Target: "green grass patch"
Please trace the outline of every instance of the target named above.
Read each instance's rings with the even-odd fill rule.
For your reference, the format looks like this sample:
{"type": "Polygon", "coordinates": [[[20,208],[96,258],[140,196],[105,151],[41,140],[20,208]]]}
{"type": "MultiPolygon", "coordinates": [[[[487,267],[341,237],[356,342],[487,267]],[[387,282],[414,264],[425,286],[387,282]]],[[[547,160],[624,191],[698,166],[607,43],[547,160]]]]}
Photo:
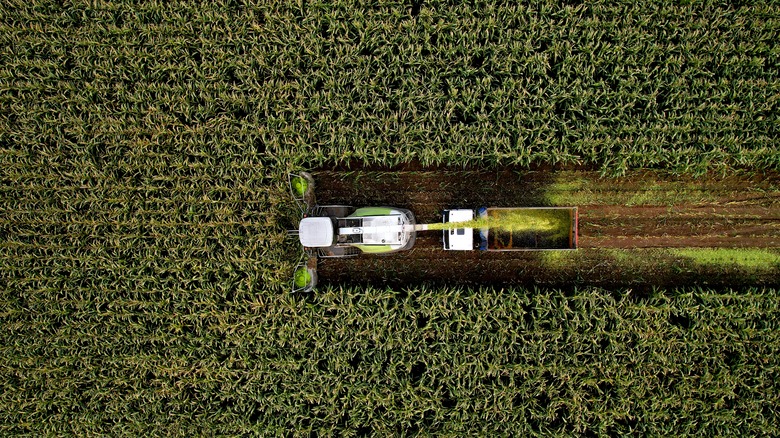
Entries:
{"type": "Polygon", "coordinates": [[[586,179],[577,177],[569,176],[564,173],[563,175],[556,175],[555,179],[552,183],[545,187],[544,198],[547,205],[554,206],[563,206],[576,205],[595,204],[598,198],[594,196],[586,179]]]}
{"type": "Polygon", "coordinates": [[[684,204],[698,204],[716,201],[717,197],[708,189],[695,187],[695,184],[673,183],[653,183],[647,186],[638,188],[635,193],[622,195],[626,198],[624,203],[629,206],[642,205],[655,205],[668,206],[684,204]]]}
{"type": "Polygon", "coordinates": [[[670,250],[673,254],[691,259],[696,263],[701,265],[732,266],[736,266],[748,269],[776,269],[780,263],[780,256],[777,252],[764,249],[742,249],[720,248],[686,248],[670,250]]]}
{"type": "Polygon", "coordinates": [[[640,254],[644,254],[645,250],[638,254],[637,250],[627,249],[619,249],[611,248],[604,251],[617,262],[621,264],[631,264],[635,263],[640,260],[647,260],[647,257],[640,257],[640,254]]]}
{"type": "Polygon", "coordinates": [[[550,269],[563,269],[572,266],[576,261],[578,257],[577,251],[563,250],[550,250],[546,251],[541,251],[540,254],[541,259],[544,265],[550,269]]]}
{"type": "Polygon", "coordinates": [[[684,204],[699,204],[717,201],[717,197],[711,189],[695,181],[666,181],[642,180],[640,175],[638,179],[633,179],[630,191],[622,188],[622,180],[609,178],[583,178],[579,172],[558,172],[553,182],[544,188],[544,200],[547,205],[555,206],[598,205],[645,205],[668,206],[684,204]]]}

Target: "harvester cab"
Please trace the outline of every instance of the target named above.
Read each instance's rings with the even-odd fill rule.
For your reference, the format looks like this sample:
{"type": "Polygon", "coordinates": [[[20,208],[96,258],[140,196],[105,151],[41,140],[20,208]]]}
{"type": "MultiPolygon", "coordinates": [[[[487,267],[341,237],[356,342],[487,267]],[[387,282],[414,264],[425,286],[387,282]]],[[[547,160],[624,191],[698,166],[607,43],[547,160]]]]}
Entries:
{"type": "Polygon", "coordinates": [[[302,217],[297,232],[300,242],[307,254],[320,258],[357,256],[362,253],[383,254],[409,249],[413,246],[416,232],[413,214],[408,210],[389,207],[373,207],[355,208],[347,206],[335,205],[337,206],[316,206],[311,210],[314,215],[302,217]]]}

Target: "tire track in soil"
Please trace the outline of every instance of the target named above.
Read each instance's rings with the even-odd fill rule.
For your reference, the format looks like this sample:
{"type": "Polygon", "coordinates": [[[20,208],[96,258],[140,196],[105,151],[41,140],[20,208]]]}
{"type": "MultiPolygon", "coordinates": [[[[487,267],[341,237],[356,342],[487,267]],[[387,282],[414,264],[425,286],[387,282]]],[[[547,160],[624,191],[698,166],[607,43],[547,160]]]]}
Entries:
{"type": "Polygon", "coordinates": [[[443,251],[439,232],[418,233],[415,247],[409,251],[388,255],[366,255],[350,259],[324,259],[319,262],[318,273],[322,283],[359,283],[401,286],[424,283],[448,284],[539,285],[560,287],[576,285],[625,286],[639,288],[668,285],[699,284],[730,287],[778,283],[773,275],[757,275],[736,270],[718,271],[685,265],[686,262],[661,255],[652,269],[629,268],[601,249],[640,250],[651,248],[721,247],[726,248],[780,248],[780,173],[731,175],[725,178],[713,175],[696,178],[680,177],[660,172],[638,171],[617,179],[602,179],[595,171],[504,171],[494,172],[472,171],[434,171],[388,172],[380,171],[314,172],[318,204],[387,205],[411,209],[419,222],[441,222],[441,210],[446,208],[490,206],[550,206],[559,198],[576,200],[582,192],[585,203],[570,203],[579,207],[580,251],[571,264],[563,267],[551,265],[543,252],[515,252],[443,251]],[[650,203],[629,206],[625,201],[636,199],[654,201],[676,200],[674,204],[650,203]]]}

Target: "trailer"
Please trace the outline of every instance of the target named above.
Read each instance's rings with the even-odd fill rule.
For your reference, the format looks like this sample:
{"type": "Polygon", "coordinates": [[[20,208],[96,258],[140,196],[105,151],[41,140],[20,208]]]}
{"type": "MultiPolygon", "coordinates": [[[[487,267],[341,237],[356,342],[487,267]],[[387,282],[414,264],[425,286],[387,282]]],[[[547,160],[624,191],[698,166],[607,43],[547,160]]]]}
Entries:
{"type": "Polygon", "coordinates": [[[443,210],[442,223],[454,223],[471,221],[476,218],[492,219],[494,223],[501,223],[503,218],[510,217],[521,222],[523,218],[531,219],[537,223],[544,223],[544,228],[529,226],[478,228],[453,228],[442,230],[443,250],[523,251],[552,250],[576,250],[578,241],[578,207],[483,207],[476,210],[470,209],[461,209],[443,210]]]}
{"type": "Polygon", "coordinates": [[[578,216],[577,207],[482,207],[475,209],[447,209],[442,212],[442,224],[437,226],[430,224],[417,224],[413,213],[407,209],[386,206],[358,208],[346,205],[317,205],[314,194],[314,179],[308,173],[302,172],[296,175],[290,174],[290,189],[303,214],[297,230],[289,230],[289,235],[296,235],[309,259],[297,265],[293,278],[293,291],[311,291],[317,282],[316,267],[318,258],[331,258],[354,257],[364,254],[389,254],[410,249],[414,246],[417,231],[442,230],[442,242],[444,251],[460,250],[509,251],[577,250],[578,216]]]}

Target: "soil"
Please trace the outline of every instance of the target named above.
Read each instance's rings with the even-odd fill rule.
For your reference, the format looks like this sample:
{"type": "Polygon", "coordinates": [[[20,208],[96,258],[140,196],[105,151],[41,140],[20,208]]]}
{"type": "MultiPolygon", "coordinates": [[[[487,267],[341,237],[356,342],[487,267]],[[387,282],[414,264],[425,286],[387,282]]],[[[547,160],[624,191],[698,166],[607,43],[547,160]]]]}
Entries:
{"type": "Polygon", "coordinates": [[[576,205],[579,209],[579,250],[561,257],[544,252],[515,252],[443,251],[439,232],[418,233],[415,247],[408,251],[384,256],[366,255],[351,259],[324,259],[319,261],[318,271],[321,284],[354,283],[401,285],[426,283],[449,284],[513,284],[557,286],[590,285],[635,287],[639,289],[658,286],[705,285],[735,287],[778,284],[777,269],[760,272],[750,272],[734,267],[698,267],[653,248],[721,247],[728,248],[780,248],[780,173],[737,173],[726,176],[683,177],[647,170],[637,171],[620,178],[601,178],[597,172],[585,170],[484,171],[434,170],[391,171],[371,170],[314,172],[317,202],[321,205],[344,204],[359,206],[385,205],[411,209],[420,223],[441,221],[441,211],[446,208],[576,205]],[[645,261],[626,263],[626,257],[615,258],[615,249],[625,251],[629,258],[645,261]]]}

